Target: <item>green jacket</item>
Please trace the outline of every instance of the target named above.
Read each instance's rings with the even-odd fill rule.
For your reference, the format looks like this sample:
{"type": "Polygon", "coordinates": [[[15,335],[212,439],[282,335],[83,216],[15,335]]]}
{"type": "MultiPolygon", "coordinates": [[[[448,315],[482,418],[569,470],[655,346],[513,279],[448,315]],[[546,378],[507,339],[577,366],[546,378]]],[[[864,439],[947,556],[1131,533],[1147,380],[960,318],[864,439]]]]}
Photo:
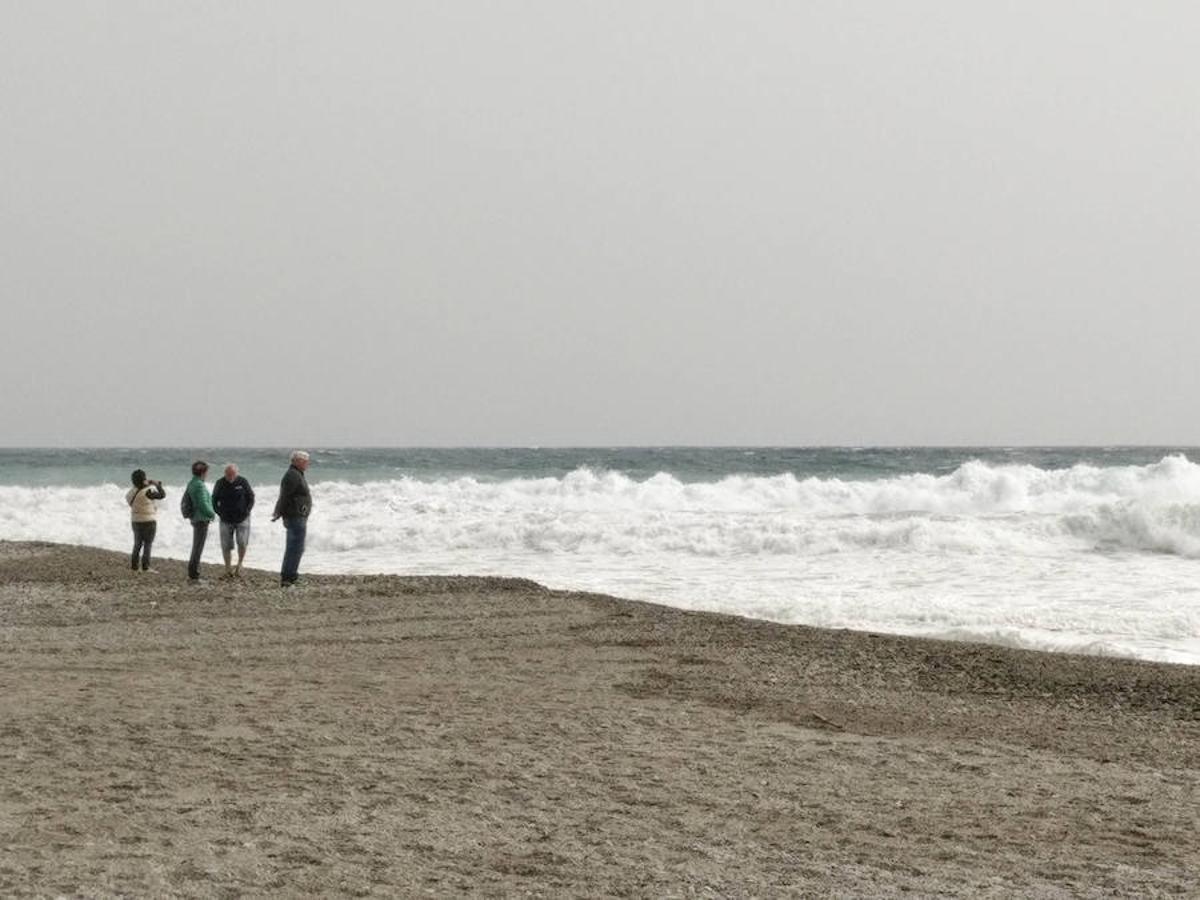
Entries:
{"type": "Polygon", "coordinates": [[[193,476],[189,482],[186,489],[192,500],[194,510],[192,518],[192,522],[208,522],[216,518],[216,514],[212,504],[210,491],[199,476],[193,476]]]}

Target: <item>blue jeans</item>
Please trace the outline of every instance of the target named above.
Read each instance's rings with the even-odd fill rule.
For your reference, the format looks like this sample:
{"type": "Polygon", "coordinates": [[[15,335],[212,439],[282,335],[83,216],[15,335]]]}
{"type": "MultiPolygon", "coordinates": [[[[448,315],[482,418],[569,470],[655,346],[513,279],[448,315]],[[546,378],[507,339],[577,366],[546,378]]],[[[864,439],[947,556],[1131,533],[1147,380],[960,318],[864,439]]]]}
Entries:
{"type": "Polygon", "coordinates": [[[305,547],[306,530],[307,522],[306,518],[283,518],[286,531],[286,541],[281,573],[281,583],[293,583],[297,580],[300,561],[305,547]]]}
{"type": "Polygon", "coordinates": [[[132,569],[137,571],[139,562],[139,553],[141,557],[141,568],[145,570],[149,569],[152,544],[156,534],[156,521],[147,522],[133,522],[132,527],[134,538],[134,545],[131,558],[132,569]]]}

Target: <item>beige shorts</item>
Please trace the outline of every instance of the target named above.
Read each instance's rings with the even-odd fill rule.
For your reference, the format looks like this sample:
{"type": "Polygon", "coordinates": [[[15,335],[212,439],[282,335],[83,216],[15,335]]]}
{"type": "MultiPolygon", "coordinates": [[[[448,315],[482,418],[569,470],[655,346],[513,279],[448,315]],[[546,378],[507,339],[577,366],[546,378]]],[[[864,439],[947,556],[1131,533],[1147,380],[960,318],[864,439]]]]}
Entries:
{"type": "Polygon", "coordinates": [[[247,517],[242,523],[230,524],[223,521],[219,523],[220,544],[223,551],[232,551],[235,540],[239,549],[244,551],[248,547],[250,536],[250,521],[247,517]]]}

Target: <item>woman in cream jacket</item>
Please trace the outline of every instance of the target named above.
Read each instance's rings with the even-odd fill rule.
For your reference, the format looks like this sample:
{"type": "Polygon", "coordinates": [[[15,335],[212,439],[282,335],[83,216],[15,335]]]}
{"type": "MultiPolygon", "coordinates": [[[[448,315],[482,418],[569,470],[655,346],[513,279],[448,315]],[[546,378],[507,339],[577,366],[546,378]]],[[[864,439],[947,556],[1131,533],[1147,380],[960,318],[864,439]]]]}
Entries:
{"type": "Polygon", "coordinates": [[[143,469],[136,469],[131,476],[133,487],[126,495],[127,502],[130,507],[134,542],[131,560],[131,566],[134,572],[139,571],[139,554],[141,558],[141,571],[150,571],[151,548],[156,532],[157,501],[165,498],[166,494],[160,481],[149,481],[143,469]]]}

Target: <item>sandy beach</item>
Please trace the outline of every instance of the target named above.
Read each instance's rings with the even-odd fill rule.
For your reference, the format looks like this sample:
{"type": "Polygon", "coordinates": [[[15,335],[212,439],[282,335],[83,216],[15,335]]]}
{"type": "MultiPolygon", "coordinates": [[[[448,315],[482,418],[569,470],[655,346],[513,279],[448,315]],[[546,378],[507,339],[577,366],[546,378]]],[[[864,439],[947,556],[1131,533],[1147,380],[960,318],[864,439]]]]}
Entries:
{"type": "Polygon", "coordinates": [[[531,582],[483,578],[319,577],[288,593],[265,571],[189,588],[181,561],[159,561],[157,575],[133,575],[121,554],[44,544],[0,543],[0,894],[7,896],[473,895],[492,896],[1197,896],[1200,888],[1200,669],[778,625],[544,589],[531,582]]]}

